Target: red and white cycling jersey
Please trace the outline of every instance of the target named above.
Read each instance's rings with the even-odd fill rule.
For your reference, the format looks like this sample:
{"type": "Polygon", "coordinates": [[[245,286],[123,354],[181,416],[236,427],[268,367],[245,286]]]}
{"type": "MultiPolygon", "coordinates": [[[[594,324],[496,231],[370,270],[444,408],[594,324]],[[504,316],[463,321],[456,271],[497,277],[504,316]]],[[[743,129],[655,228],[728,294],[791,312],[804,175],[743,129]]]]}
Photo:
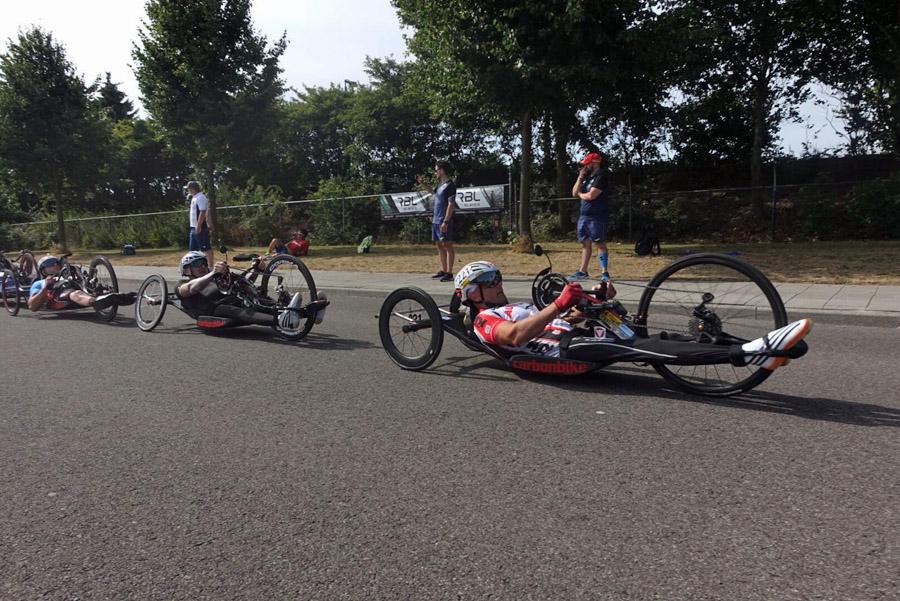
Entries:
{"type": "Polygon", "coordinates": [[[519,353],[556,357],[560,356],[559,344],[561,335],[573,329],[571,324],[562,319],[555,319],[548,324],[540,335],[521,346],[513,346],[501,345],[496,342],[495,331],[498,324],[505,321],[517,322],[540,312],[537,307],[527,303],[516,303],[495,308],[482,310],[476,317],[474,323],[474,332],[482,342],[507,350],[519,353]]]}

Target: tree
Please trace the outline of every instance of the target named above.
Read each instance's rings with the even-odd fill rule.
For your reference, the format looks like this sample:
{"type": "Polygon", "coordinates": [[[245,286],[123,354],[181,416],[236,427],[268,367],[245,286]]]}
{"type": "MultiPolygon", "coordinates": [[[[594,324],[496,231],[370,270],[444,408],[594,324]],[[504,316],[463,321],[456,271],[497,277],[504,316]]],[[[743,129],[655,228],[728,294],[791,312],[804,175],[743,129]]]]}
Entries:
{"type": "Polygon", "coordinates": [[[102,150],[105,133],[97,105],[91,98],[92,88],[86,87],[66,57],[63,47],[54,41],[51,34],[37,27],[19,34],[15,41],[10,41],[7,53],[0,57],[0,161],[22,182],[43,197],[52,196],[55,206],[58,243],[65,252],[67,245],[63,213],[67,186],[83,189],[97,173],[98,150],[102,150]]]}
{"type": "MultiPolygon", "coordinates": [[[[796,116],[796,106],[806,98],[806,40],[801,23],[813,7],[802,0],[688,0],[682,4],[690,20],[689,28],[695,69],[689,73],[681,88],[685,101],[676,115],[673,142],[683,159],[700,154],[707,162],[711,159],[741,160],[749,163],[751,186],[761,186],[761,165],[763,152],[772,146],[775,130],[784,119],[796,116]]],[[[762,196],[754,195],[754,209],[758,216],[762,212],[762,196]]]]}
{"type": "Polygon", "coordinates": [[[439,114],[463,115],[476,121],[486,116],[510,126],[517,123],[521,150],[519,231],[522,241],[531,241],[530,198],[532,159],[532,123],[565,103],[570,103],[570,112],[579,110],[584,97],[575,92],[581,89],[575,84],[587,77],[594,85],[614,70],[600,68],[599,58],[608,56],[633,7],[642,4],[637,0],[549,0],[454,0],[393,0],[403,23],[415,29],[407,44],[421,65],[422,85],[432,93],[432,101],[439,114]]]}
{"type": "Polygon", "coordinates": [[[146,110],[159,124],[166,139],[193,162],[203,176],[210,201],[210,218],[215,223],[215,173],[230,161],[239,161],[270,141],[278,100],[283,90],[279,60],[286,46],[284,34],[270,49],[265,38],[254,31],[250,16],[251,0],[147,0],[147,18],[139,32],[140,43],[133,47],[137,78],[146,110]]]}
{"type": "MultiPolygon", "coordinates": [[[[864,142],[874,142],[900,158],[900,3],[868,0],[826,0],[818,3],[815,11],[811,11],[805,24],[810,31],[812,63],[811,74],[839,91],[845,100],[844,116],[850,118],[850,128],[861,132],[864,142]]],[[[856,150],[858,140],[851,139],[850,152],[856,150]]]]}
{"type": "Polygon", "coordinates": [[[119,88],[118,84],[111,82],[111,75],[108,71],[105,75],[105,80],[99,89],[99,100],[101,108],[107,111],[113,121],[128,120],[134,119],[137,112],[132,103],[127,97],[119,88]]]}

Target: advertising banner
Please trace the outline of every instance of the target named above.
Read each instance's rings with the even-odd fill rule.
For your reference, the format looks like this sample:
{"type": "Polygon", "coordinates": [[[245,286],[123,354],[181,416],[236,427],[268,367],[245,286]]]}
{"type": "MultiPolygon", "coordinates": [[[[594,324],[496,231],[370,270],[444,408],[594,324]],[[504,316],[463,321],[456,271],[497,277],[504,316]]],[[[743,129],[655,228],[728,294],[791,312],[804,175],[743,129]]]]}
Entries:
{"type": "MultiPolygon", "coordinates": [[[[430,217],[433,210],[434,202],[432,193],[418,192],[405,192],[381,195],[379,199],[382,213],[382,219],[388,220],[409,217],[430,217]]],[[[504,192],[504,185],[496,185],[468,188],[461,188],[457,190],[456,198],[457,212],[461,214],[496,213],[503,210],[505,201],[504,192]]]]}

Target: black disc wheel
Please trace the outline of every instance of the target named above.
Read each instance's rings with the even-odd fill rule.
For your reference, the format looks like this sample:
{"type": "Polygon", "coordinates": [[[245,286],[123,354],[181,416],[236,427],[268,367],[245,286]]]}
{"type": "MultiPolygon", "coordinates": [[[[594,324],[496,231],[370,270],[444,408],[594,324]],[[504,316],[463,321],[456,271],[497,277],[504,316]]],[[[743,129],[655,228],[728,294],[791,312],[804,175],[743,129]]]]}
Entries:
{"type": "Polygon", "coordinates": [[[165,313],[167,302],[167,284],[162,276],[155,274],[145,279],[140,286],[137,293],[135,303],[135,322],[142,331],[148,332],[154,329],[161,321],[165,313]]]}
{"type": "Polygon", "coordinates": [[[18,314],[20,306],[20,302],[19,283],[13,271],[11,270],[5,270],[2,274],[2,281],[0,281],[0,285],[2,285],[2,298],[5,309],[9,314],[14,316],[18,314]]]}
{"type": "Polygon", "coordinates": [[[396,290],[389,295],[384,302],[379,313],[379,334],[384,349],[392,360],[403,369],[412,370],[422,370],[431,365],[439,354],[443,343],[443,333],[441,313],[433,299],[425,292],[418,288],[411,287],[396,290]]]}
{"type": "MultiPolygon", "coordinates": [[[[118,292],[118,284],[116,274],[110,261],[102,255],[98,255],[91,262],[89,267],[88,278],[84,285],[87,292],[93,296],[100,296],[104,294],[118,292]]],[[[118,305],[112,305],[104,309],[95,309],[98,316],[105,321],[112,321],[116,316],[118,309],[118,305]]]]}
{"type": "MultiPolygon", "coordinates": [[[[655,275],[642,295],[635,321],[637,335],[645,337],[665,333],[695,340],[697,344],[719,344],[726,346],[748,342],[787,324],[786,310],[778,292],[765,275],[748,263],[727,255],[705,253],[686,257],[676,261],[655,275]]],[[[704,395],[725,396],[752,389],[768,377],[772,372],[753,365],[739,367],[729,364],[710,365],[653,365],[657,372],[670,382],[688,391],[704,395]]]]}
{"type": "Polygon", "coordinates": [[[562,274],[551,272],[548,269],[538,274],[533,281],[532,286],[532,299],[534,304],[538,309],[542,309],[549,305],[562,291],[568,282],[562,274]]]}
{"type": "MultiPolygon", "coordinates": [[[[263,274],[260,286],[260,293],[263,298],[267,298],[274,302],[276,309],[280,309],[289,305],[294,297],[299,293],[299,300],[293,306],[305,306],[317,299],[317,292],[313,278],[309,270],[301,260],[294,256],[281,254],[276,256],[269,260],[263,274]]],[[[274,327],[277,333],[283,337],[292,340],[298,340],[306,336],[312,328],[315,322],[315,314],[299,320],[286,320],[294,323],[286,324],[282,321],[276,320],[274,327]]]]}

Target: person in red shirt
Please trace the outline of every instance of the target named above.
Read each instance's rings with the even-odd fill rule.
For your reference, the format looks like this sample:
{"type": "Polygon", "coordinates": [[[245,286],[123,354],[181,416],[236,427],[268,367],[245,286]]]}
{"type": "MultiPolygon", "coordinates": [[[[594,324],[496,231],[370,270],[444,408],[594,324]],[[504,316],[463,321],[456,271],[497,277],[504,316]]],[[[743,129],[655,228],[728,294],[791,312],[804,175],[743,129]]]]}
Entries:
{"type": "Polygon", "coordinates": [[[307,237],[309,231],[301,228],[293,233],[293,238],[288,240],[286,244],[282,244],[278,238],[273,238],[270,243],[267,252],[268,255],[277,254],[289,254],[295,256],[305,256],[308,254],[309,244],[307,237]]]}

